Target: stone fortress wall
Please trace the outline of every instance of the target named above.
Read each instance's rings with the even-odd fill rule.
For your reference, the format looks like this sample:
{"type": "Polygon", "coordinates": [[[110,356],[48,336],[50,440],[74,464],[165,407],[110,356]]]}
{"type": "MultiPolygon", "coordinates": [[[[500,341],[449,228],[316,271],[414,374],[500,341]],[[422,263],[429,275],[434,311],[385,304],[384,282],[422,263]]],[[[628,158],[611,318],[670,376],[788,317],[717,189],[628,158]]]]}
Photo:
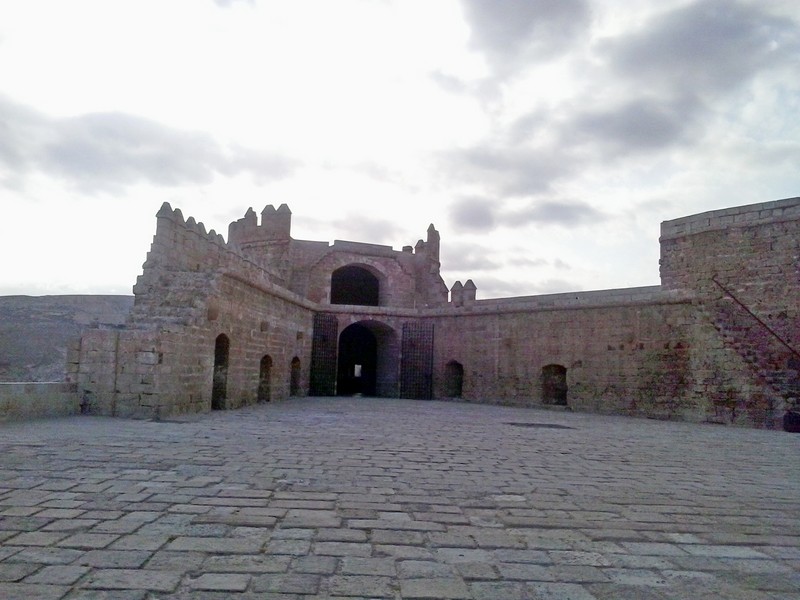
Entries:
{"type": "Polygon", "coordinates": [[[252,209],[229,227],[228,241],[165,204],[157,215],[157,233],[134,289],[135,303],[125,330],[88,330],[68,354],[68,381],[76,383],[89,412],[130,417],[158,417],[279,400],[305,394],[436,398],[523,405],[553,405],[579,410],[771,427],[797,402],[800,336],[800,198],[699,214],[661,224],[661,286],[477,301],[474,282],[455,282],[449,293],[439,273],[439,234],[432,225],[425,240],[397,251],[387,246],[340,241],[332,244],[291,239],[291,213],[286,205],[264,208],[260,222],[252,209]]]}

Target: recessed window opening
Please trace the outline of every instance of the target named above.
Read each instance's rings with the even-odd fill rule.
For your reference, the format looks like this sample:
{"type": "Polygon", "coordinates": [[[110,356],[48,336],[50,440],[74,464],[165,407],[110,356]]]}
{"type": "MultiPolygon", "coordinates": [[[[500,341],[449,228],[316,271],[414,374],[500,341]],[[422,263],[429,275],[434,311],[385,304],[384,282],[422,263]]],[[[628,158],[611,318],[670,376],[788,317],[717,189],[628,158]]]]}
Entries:
{"type": "Polygon", "coordinates": [[[365,268],[349,264],[334,271],[331,277],[331,304],[339,304],[373,306],[379,306],[380,298],[380,283],[377,277],[365,268]]]}

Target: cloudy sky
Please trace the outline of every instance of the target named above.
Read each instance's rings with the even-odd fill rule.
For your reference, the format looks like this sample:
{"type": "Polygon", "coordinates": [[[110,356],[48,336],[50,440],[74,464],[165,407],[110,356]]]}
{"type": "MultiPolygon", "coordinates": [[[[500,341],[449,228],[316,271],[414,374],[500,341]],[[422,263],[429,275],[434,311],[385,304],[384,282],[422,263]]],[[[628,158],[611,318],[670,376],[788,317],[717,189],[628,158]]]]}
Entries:
{"type": "Polygon", "coordinates": [[[448,286],[472,277],[482,298],[658,284],[659,222],[708,210],[800,195],[800,4],[793,0],[299,0],[4,0],[0,5],[0,294],[130,293],[155,231],[155,214],[164,200],[227,236],[227,223],[268,204],[288,203],[293,213],[293,238],[366,241],[394,246],[413,245],[433,222],[442,235],[442,272],[448,286]]]}

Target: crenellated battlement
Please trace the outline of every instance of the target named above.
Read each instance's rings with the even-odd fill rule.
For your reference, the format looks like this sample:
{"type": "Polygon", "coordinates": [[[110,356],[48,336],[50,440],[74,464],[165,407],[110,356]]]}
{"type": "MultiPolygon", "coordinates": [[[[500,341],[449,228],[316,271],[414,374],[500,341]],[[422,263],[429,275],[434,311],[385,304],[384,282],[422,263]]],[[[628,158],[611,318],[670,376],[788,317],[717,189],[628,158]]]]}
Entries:
{"type": "Polygon", "coordinates": [[[227,246],[223,236],[212,229],[207,232],[205,226],[202,222],[198,222],[191,215],[188,219],[184,219],[182,212],[179,208],[173,209],[169,202],[164,202],[156,215],[158,226],[166,225],[166,222],[170,222],[173,227],[182,227],[188,231],[199,235],[209,241],[223,246],[227,246]]]}
{"type": "Polygon", "coordinates": [[[240,252],[238,248],[226,243],[223,237],[213,229],[206,231],[205,225],[192,217],[184,218],[182,211],[165,202],[157,213],[157,228],[149,253],[134,287],[135,305],[131,315],[132,322],[140,326],[147,326],[162,321],[186,324],[195,321],[203,315],[206,308],[203,298],[209,296],[211,283],[221,274],[234,273],[256,285],[266,286],[281,281],[277,272],[255,263],[240,252]]]}
{"type": "Polygon", "coordinates": [[[268,205],[261,211],[261,221],[259,225],[257,216],[252,207],[248,208],[243,218],[233,222],[229,225],[228,238],[231,245],[241,248],[260,244],[279,243],[286,243],[290,240],[291,232],[291,218],[292,214],[287,204],[283,203],[276,209],[272,204],[268,205]]]}
{"type": "Polygon", "coordinates": [[[311,393],[457,398],[519,404],[556,404],[574,409],[774,427],[787,409],[797,412],[800,316],[797,258],[800,254],[800,198],[697,214],[661,224],[661,286],[477,301],[474,281],[455,282],[449,292],[440,274],[438,231],[430,224],[425,238],[398,251],[389,246],[337,240],[333,243],[291,239],[291,212],[287,205],[265,207],[260,216],[251,208],[229,226],[228,240],[165,202],[157,214],[157,230],[141,276],[134,287],[135,303],[125,331],[94,331],[82,338],[71,372],[102,414],[148,416],[226,408],[311,393]]]}
{"type": "Polygon", "coordinates": [[[670,239],[698,233],[752,225],[759,225],[786,220],[797,220],[800,216],[800,196],[781,200],[710,211],[662,222],[660,236],[662,240],[670,239]]]}

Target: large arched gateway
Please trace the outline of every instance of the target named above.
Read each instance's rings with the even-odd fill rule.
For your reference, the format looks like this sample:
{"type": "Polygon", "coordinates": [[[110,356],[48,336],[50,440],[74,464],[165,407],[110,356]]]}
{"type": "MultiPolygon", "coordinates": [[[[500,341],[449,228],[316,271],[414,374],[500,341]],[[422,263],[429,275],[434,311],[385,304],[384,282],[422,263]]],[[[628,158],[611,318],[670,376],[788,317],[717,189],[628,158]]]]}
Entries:
{"type": "Polygon", "coordinates": [[[398,395],[398,383],[400,352],[398,336],[391,327],[378,321],[360,321],[345,328],[339,335],[337,369],[337,395],[355,395],[393,397],[398,395]]]}

